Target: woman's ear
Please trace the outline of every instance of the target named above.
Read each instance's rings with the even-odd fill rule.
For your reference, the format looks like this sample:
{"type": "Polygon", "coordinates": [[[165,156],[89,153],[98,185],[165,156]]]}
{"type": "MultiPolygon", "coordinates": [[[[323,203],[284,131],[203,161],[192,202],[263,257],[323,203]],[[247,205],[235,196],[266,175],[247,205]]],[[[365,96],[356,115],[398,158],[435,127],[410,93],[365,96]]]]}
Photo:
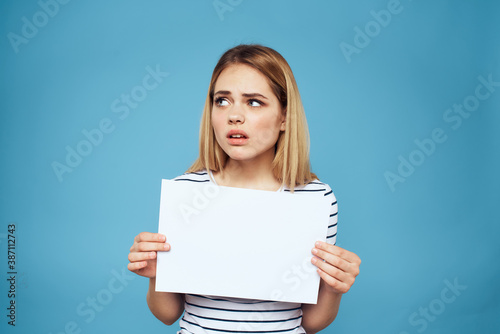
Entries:
{"type": "Polygon", "coordinates": [[[285,108],[282,115],[282,121],[280,125],[280,129],[281,131],[285,131],[286,127],[286,120],[287,112],[285,108]]]}

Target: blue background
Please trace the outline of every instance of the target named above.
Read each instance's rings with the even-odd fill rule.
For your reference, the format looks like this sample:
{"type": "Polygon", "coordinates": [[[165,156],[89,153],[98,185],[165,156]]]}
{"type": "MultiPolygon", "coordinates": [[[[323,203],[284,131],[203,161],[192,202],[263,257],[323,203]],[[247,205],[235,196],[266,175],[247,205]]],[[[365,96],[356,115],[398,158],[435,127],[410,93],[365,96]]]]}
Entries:
{"type": "Polygon", "coordinates": [[[60,333],[73,324],[84,333],[176,332],[178,326],[167,327],[153,317],[146,305],[147,279],[124,272],[123,283],[113,278],[124,271],[133,237],[141,231],[157,231],[161,179],[181,175],[197,157],[199,121],[213,67],[224,50],[240,43],[260,43],[276,49],[287,59],[297,79],[311,131],[311,159],[314,172],[332,187],[339,201],[338,245],[355,252],[362,258],[361,273],[352,289],[343,298],[338,318],[324,333],[500,333],[499,236],[500,87],[493,87],[488,97],[455,129],[445,120],[446,110],[475,94],[479,75],[500,82],[500,3],[495,1],[458,1],[402,0],[386,26],[376,25],[371,11],[385,10],[392,1],[221,1],[232,9],[219,14],[211,1],[72,1],[60,5],[57,13],[45,21],[38,1],[1,1],[0,152],[1,225],[0,236],[2,278],[6,274],[7,224],[17,224],[17,327],[7,326],[8,286],[5,278],[0,281],[0,330],[15,333],[60,333]],[[60,182],[52,166],[54,160],[65,165],[66,145],[74,149],[85,138],[81,131],[94,129],[107,117],[114,127],[71,172],[64,173],[60,182]],[[141,85],[148,66],[170,73],[124,118],[112,111],[112,102],[141,85]],[[418,165],[391,189],[385,172],[398,173],[399,159],[417,159],[418,165]],[[427,155],[419,154],[415,141],[428,138],[439,127],[447,138],[427,155]],[[356,27],[363,31],[368,23],[371,41],[346,58],[340,43],[355,45],[356,27]],[[39,23],[38,32],[15,47],[9,39],[9,32],[21,36],[25,18],[39,23]],[[87,301],[98,296],[107,302],[92,316],[87,301]],[[462,286],[456,294],[446,289],[447,282],[462,286]],[[454,302],[443,302],[442,291],[446,297],[454,302]],[[419,313],[429,309],[427,318],[419,313]]]}

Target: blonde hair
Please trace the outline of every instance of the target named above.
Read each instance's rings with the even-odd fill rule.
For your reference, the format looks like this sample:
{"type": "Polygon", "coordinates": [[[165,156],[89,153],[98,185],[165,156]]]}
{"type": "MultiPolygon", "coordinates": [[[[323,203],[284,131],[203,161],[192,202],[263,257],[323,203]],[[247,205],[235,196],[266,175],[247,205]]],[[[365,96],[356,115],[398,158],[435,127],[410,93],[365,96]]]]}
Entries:
{"type": "Polygon", "coordinates": [[[309,152],[309,135],[306,118],[297,85],[290,67],[284,58],[276,51],[268,47],[256,44],[246,45],[242,44],[228,50],[222,55],[214,69],[210,83],[201,121],[200,132],[199,157],[185,173],[196,172],[206,169],[217,172],[223,170],[228,157],[217,142],[211,122],[211,114],[212,110],[215,84],[221,72],[226,68],[232,65],[239,64],[249,65],[262,73],[268,80],[271,88],[281,104],[283,111],[286,115],[286,129],[280,133],[275,148],[275,155],[272,165],[273,174],[280,183],[288,188],[293,192],[295,186],[305,184],[318,178],[310,169],[309,152]]]}

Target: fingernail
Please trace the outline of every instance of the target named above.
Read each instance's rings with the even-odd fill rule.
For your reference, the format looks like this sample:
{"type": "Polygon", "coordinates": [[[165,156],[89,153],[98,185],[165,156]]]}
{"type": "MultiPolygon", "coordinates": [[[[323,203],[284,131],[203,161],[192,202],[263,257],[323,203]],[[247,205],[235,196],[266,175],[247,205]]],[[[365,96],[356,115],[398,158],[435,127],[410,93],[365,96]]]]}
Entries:
{"type": "Polygon", "coordinates": [[[165,244],[164,247],[165,250],[168,250],[169,248],[169,244],[165,244]]]}
{"type": "Polygon", "coordinates": [[[312,248],[312,253],[315,254],[319,253],[318,252],[318,251],[315,247],[313,250],[312,248]]]}
{"type": "Polygon", "coordinates": [[[316,247],[320,247],[321,246],[321,242],[319,241],[318,240],[315,244],[316,247]]]}
{"type": "Polygon", "coordinates": [[[312,259],[312,263],[316,263],[317,261],[317,260],[314,256],[312,259]]]}

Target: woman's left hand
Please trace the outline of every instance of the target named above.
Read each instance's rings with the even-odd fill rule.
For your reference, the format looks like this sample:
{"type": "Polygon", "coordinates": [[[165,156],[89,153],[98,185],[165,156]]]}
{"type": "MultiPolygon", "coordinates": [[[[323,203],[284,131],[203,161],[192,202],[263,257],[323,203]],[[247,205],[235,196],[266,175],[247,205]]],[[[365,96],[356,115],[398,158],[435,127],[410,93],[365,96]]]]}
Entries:
{"type": "Polygon", "coordinates": [[[318,272],[327,287],[334,293],[343,294],[349,291],[354,282],[356,277],[359,273],[359,268],[361,261],[357,255],[340,247],[332,245],[321,241],[317,241],[311,253],[315,255],[311,260],[314,265],[318,267],[318,272]]]}

